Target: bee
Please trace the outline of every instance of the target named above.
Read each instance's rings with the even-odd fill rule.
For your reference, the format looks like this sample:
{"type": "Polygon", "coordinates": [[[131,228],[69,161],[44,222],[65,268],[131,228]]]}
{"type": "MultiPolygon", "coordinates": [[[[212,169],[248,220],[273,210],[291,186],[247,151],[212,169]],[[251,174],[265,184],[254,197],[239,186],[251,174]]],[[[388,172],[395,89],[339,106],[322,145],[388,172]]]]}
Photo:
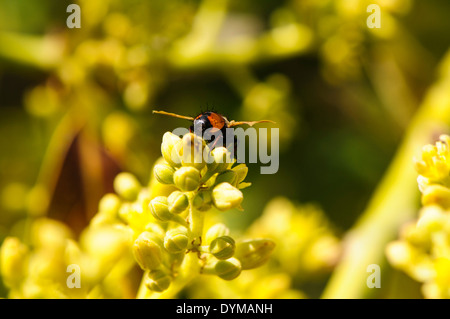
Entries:
{"type": "Polygon", "coordinates": [[[190,132],[193,132],[198,135],[201,133],[201,137],[205,140],[211,150],[215,148],[217,145],[224,146],[228,148],[232,146],[234,151],[234,155],[236,155],[237,139],[234,134],[232,142],[227,139],[226,129],[245,124],[251,126],[260,123],[268,123],[277,124],[271,120],[249,121],[235,121],[233,120],[229,121],[225,116],[213,111],[207,111],[203,112],[194,118],[194,117],[180,115],[163,111],[158,111],[154,110],[153,113],[160,114],[187,120],[192,121],[192,125],[190,127],[190,132]],[[212,133],[218,133],[219,130],[221,134],[215,134],[209,138],[205,133],[208,129],[212,133]],[[197,127],[201,127],[201,132],[193,129],[197,127]]]}

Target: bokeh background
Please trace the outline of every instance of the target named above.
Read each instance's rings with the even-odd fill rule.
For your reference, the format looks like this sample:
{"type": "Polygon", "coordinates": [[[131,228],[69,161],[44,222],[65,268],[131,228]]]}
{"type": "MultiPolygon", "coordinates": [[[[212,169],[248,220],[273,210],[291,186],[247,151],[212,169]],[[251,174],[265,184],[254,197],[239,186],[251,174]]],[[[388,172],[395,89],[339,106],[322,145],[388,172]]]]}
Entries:
{"type": "MultiPolygon", "coordinates": [[[[403,142],[415,127],[421,107],[436,102],[449,107],[450,91],[435,84],[443,78],[449,81],[450,3],[446,0],[316,0],[243,0],[141,0],[75,1],[81,7],[81,29],[69,29],[66,25],[68,1],[0,0],[0,242],[8,235],[22,236],[26,220],[45,216],[64,223],[78,236],[96,213],[100,197],[113,190],[113,179],[122,170],[135,174],[143,185],[149,184],[153,163],[159,158],[162,134],[180,126],[190,126],[188,121],[151,114],[154,109],[194,116],[207,109],[212,109],[234,120],[274,120],[280,130],[280,168],[275,175],[260,175],[258,163],[249,165],[249,180],[253,185],[244,191],[243,212],[229,212],[223,219],[236,231],[275,232],[278,219],[288,224],[277,230],[278,249],[274,271],[255,271],[255,278],[246,278],[250,286],[262,278],[269,278],[264,283],[275,288],[265,296],[256,289],[237,296],[258,297],[322,297],[345,250],[345,239],[364,215],[396,155],[401,153],[403,142]],[[368,29],[366,8],[373,2],[381,8],[381,28],[368,29]]],[[[422,297],[419,283],[385,264],[382,288],[354,294],[350,297],[422,297]]],[[[421,203],[415,179],[399,175],[382,184],[384,192],[399,194],[398,201],[413,207],[406,217],[413,218],[421,203]]],[[[442,110],[432,131],[424,131],[418,145],[447,130],[445,125],[449,120],[442,110]]],[[[391,227],[380,227],[374,231],[395,240],[400,222],[394,220],[391,227]]],[[[199,293],[194,283],[184,294],[191,297],[229,297],[233,294],[199,293]]],[[[398,172],[414,162],[407,151],[404,160],[394,168],[398,172]]],[[[375,239],[364,251],[384,250],[375,239]]],[[[8,290],[0,278],[0,297],[7,297],[8,290]]],[[[332,297],[346,296],[337,288],[330,288],[332,297]]],[[[383,263],[381,256],[366,263],[383,263]]],[[[364,287],[366,279],[356,278],[364,287]]]]}

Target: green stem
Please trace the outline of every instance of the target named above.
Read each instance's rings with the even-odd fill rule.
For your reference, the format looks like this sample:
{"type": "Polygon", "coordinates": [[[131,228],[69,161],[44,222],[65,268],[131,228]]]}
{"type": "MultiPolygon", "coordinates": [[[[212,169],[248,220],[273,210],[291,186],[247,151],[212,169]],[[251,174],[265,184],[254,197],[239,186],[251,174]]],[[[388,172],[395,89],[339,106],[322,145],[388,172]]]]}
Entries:
{"type": "Polygon", "coordinates": [[[371,264],[377,264],[381,267],[382,275],[386,261],[384,252],[386,245],[397,237],[399,227],[406,221],[416,216],[419,202],[419,193],[416,180],[418,176],[413,167],[413,158],[419,154],[423,145],[429,143],[443,132],[447,131],[450,123],[450,104],[440,97],[439,92],[450,92],[449,81],[442,79],[431,88],[427,97],[411,122],[401,145],[393,161],[365,211],[359,220],[343,240],[344,252],[341,260],[336,268],[323,293],[322,298],[364,298],[373,297],[377,290],[368,288],[366,282],[368,276],[367,267],[371,264]]]}
{"type": "Polygon", "coordinates": [[[201,245],[203,230],[204,222],[204,212],[198,211],[193,208],[192,198],[191,200],[190,198],[190,213],[189,217],[190,235],[190,241],[192,244],[193,248],[194,248],[201,245]]]}
{"type": "Polygon", "coordinates": [[[45,70],[51,70],[61,63],[63,54],[63,42],[55,37],[47,37],[24,34],[20,33],[6,32],[2,31],[0,34],[0,57],[15,62],[19,64],[23,64],[45,70]]]}

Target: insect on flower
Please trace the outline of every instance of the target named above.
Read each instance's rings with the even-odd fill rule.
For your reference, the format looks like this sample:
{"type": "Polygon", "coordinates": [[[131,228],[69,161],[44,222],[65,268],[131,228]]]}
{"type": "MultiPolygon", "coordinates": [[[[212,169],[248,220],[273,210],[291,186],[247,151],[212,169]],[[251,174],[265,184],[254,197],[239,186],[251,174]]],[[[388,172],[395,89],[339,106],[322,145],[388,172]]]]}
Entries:
{"type": "Polygon", "coordinates": [[[233,149],[236,156],[237,140],[235,135],[232,136],[234,140],[229,140],[230,136],[226,134],[226,129],[245,124],[251,126],[260,123],[276,123],[270,120],[250,121],[235,121],[233,120],[229,121],[225,116],[213,111],[207,111],[203,112],[194,118],[194,117],[180,115],[163,111],[155,111],[154,109],[153,113],[165,115],[192,121],[193,123],[190,127],[190,131],[203,138],[212,151],[218,145],[233,149]],[[201,127],[201,131],[197,129],[201,127]],[[207,132],[210,134],[205,134],[207,132]]]}

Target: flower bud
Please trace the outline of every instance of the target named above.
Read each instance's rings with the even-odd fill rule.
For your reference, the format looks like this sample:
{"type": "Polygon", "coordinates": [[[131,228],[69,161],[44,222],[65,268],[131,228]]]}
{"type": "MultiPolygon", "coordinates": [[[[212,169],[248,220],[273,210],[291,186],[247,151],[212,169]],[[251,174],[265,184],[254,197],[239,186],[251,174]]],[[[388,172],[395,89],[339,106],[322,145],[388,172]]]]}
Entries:
{"type": "Polygon", "coordinates": [[[57,220],[44,217],[40,217],[42,218],[35,219],[31,225],[29,232],[30,243],[35,249],[40,248],[48,249],[50,248],[59,250],[64,248],[66,239],[72,238],[73,235],[71,229],[65,224],[57,220]]]}
{"type": "Polygon", "coordinates": [[[203,211],[201,212],[207,211],[211,208],[212,200],[211,192],[208,190],[200,190],[195,196],[193,200],[193,204],[195,208],[199,211],[203,211]]]}
{"type": "Polygon", "coordinates": [[[422,200],[422,205],[426,206],[435,204],[445,208],[443,209],[450,208],[450,189],[441,185],[433,184],[423,189],[422,200]]]}
{"type": "Polygon", "coordinates": [[[181,167],[181,160],[179,155],[179,151],[181,147],[181,138],[178,136],[170,132],[166,132],[163,137],[163,140],[161,146],[161,151],[162,155],[166,161],[170,165],[174,167],[181,167]]]}
{"type": "Polygon", "coordinates": [[[182,167],[175,172],[174,175],[174,181],[176,186],[183,191],[193,191],[197,189],[199,187],[200,183],[200,173],[197,169],[193,167],[188,166],[186,167],[182,167]]]}
{"type": "Polygon", "coordinates": [[[145,282],[146,287],[151,290],[157,292],[162,292],[167,289],[170,285],[172,280],[170,276],[168,274],[161,270],[154,270],[149,273],[148,274],[146,279],[145,282]]]}
{"type": "Polygon", "coordinates": [[[173,254],[179,253],[185,250],[188,244],[188,240],[186,228],[182,227],[179,227],[174,229],[170,229],[166,234],[164,238],[164,246],[168,252],[172,253],[173,254]]]}
{"type": "Polygon", "coordinates": [[[192,133],[187,133],[189,134],[184,135],[182,139],[181,160],[183,166],[190,166],[194,167],[199,170],[206,166],[206,162],[203,158],[203,151],[206,144],[204,140],[200,137],[192,133]]]}
{"type": "Polygon", "coordinates": [[[215,148],[211,151],[212,161],[211,163],[207,164],[208,170],[212,172],[219,173],[227,169],[233,161],[232,160],[230,151],[229,151],[224,147],[218,147],[216,148],[215,148]]]}
{"type": "Polygon", "coordinates": [[[138,263],[142,269],[151,270],[155,269],[159,267],[161,263],[162,255],[161,247],[153,240],[151,233],[146,231],[141,233],[134,243],[133,248],[133,252],[136,259],[138,263]]]}
{"type": "Polygon", "coordinates": [[[216,275],[225,280],[232,280],[238,277],[241,273],[242,269],[240,261],[235,258],[230,258],[226,260],[220,260],[216,263],[215,268],[216,275]]]}
{"type": "Polygon", "coordinates": [[[209,228],[205,235],[205,244],[210,245],[213,240],[219,237],[224,236],[228,236],[229,232],[229,231],[228,227],[221,223],[218,223],[209,228]]]}
{"type": "Polygon", "coordinates": [[[412,263],[412,261],[416,255],[412,246],[407,242],[398,240],[388,243],[385,250],[388,261],[395,267],[407,267],[407,265],[412,263]]]}
{"type": "Polygon", "coordinates": [[[168,202],[168,198],[164,196],[157,196],[149,202],[148,206],[154,218],[160,221],[164,222],[173,221],[187,227],[187,223],[185,219],[178,215],[174,214],[169,211],[168,202]]]}
{"type": "Polygon", "coordinates": [[[99,212],[111,217],[116,217],[118,212],[121,205],[121,201],[117,195],[112,193],[108,193],[103,196],[100,200],[99,205],[99,212]]]}
{"type": "Polygon", "coordinates": [[[243,270],[256,268],[265,263],[270,257],[272,252],[275,247],[275,243],[269,239],[253,239],[236,244],[235,258],[239,259],[242,265],[243,270]]]}
{"type": "Polygon", "coordinates": [[[214,205],[218,210],[224,211],[235,208],[239,207],[243,199],[243,193],[235,187],[228,183],[224,182],[215,186],[212,192],[212,196],[214,205]]]}
{"type": "Polygon", "coordinates": [[[228,236],[222,236],[213,240],[210,245],[209,248],[210,253],[216,257],[217,259],[224,260],[228,259],[232,257],[235,251],[235,243],[234,239],[228,236]]]}
{"type": "Polygon", "coordinates": [[[158,196],[154,198],[149,202],[149,206],[151,213],[155,219],[165,222],[171,220],[173,215],[169,210],[168,205],[168,201],[167,197],[163,196],[158,196]]]}
{"type": "Polygon", "coordinates": [[[171,213],[176,214],[182,213],[184,211],[189,207],[189,201],[187,195],[179,191],[174,191],[169,195],[168,200],[168,208],[171,213]]]}
{"type": "Polygon", "coordinates": [[[236,172],[237,176],[237,184],[241,183],[246,177],[248,173],[248,167],[244,164],[240,164],[236,166],[231,169],[235,172],[236,172]]]}
{"type": "Polygon", "coordinates": [[[21,243],[19,239],[15,237],[8,237],[4,239],[4,240],[0,250],[0,273],[3,280],[5,284],[9,287],[17,286],[25,275],[26,269],[26,258],[28,254],[28,247],[21,243]]]}
{"type": "Polygon", "coordinates": [[[419,218],[417,222],[417,230],[421,231],[425,230],[427,232],[436,232],[442,230],[446,225],[449,218],[447,214],[441,207],[437,206],[426,206],[421,209],[419,218]]]}
{"type": "Polygon", "coordinates": [[[129,201],[133,201],[136,199],[141,187],[139,182],[135,176],[130,173],[124,172],[118,174],[114,180],[114,189],[118,195],[124,199],[129,201]]]}
{"type": "Polygon", "coordinates": [[[173,179],[173,175],[175,171],[172,167],[166,164],[156,164],[153,171],[155,176],[158,181],[159,182],[163,184],[169,184],[169,185],[174,183],[173,179]]]}
{"type": "Polygon", "coordinates": [[[228,169],[218,174],[216,178],[215,183],[217,185],[221,183],[226,182],[234,186],[238,185],[237,184],[237,174],[235,171],[231,170],[228,169]]]}

